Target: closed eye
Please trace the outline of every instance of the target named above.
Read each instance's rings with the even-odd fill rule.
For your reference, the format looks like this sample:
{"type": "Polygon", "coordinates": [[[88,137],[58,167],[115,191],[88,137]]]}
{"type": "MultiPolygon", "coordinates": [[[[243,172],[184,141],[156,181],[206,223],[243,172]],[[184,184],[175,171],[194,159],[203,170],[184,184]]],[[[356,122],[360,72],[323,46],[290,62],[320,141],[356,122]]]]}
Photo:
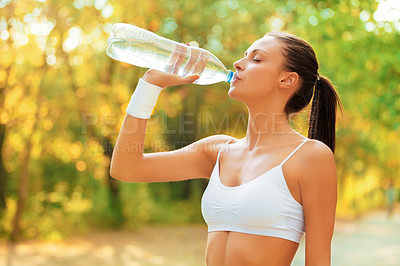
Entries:
{"type": "Polygon", "coordinates": [[[252,60],[256,62],[261,62],[261,60],[255,59],[252,60]]]}

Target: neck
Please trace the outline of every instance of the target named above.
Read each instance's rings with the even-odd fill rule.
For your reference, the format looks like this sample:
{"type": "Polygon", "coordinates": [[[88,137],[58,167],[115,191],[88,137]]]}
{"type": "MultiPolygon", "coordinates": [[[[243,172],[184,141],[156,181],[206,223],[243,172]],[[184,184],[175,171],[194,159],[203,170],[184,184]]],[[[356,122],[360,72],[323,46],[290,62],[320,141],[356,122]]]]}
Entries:
{"type": "Polygon", "coordinates": [[[251,151],[258,147],[263,147],[268,146],[272,144],[281,142],[285,140],[289,134],[297,134],[290,126],[287,118],[284,112],[270,112],[260,111],[249,109],[249,116],[247,130],[245,139],[244,139],[246,147],[251,151]]]}

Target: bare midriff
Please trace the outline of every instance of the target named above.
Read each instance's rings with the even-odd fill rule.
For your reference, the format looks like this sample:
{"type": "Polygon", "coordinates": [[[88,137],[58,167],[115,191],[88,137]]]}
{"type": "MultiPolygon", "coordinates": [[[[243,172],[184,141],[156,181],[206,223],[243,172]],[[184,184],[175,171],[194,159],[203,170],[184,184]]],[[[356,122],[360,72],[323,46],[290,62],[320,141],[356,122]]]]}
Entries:
{"type": "Polygon", "coordinates": [[[298,248],[298,243],[288,240],[280,238],[227,231],[217,231],[215,232],[209,232],[208,237],[206,251],[206,260],[207,266],[286,266],[290,266],[294,256],[298,248]]]}

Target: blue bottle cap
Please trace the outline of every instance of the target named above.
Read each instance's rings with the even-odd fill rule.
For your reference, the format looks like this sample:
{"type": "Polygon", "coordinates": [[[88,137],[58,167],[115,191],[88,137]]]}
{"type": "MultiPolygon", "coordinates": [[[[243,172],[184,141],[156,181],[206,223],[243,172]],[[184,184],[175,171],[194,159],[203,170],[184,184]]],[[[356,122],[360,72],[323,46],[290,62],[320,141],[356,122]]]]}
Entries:
{"type": "Polygon", "coordinates": [[[229,84],[232,80],[234,73],[235,72],[233,72],[229,70],[228,69],[228,74],[227,78],[225,82],[229,82],[229,84]]]}

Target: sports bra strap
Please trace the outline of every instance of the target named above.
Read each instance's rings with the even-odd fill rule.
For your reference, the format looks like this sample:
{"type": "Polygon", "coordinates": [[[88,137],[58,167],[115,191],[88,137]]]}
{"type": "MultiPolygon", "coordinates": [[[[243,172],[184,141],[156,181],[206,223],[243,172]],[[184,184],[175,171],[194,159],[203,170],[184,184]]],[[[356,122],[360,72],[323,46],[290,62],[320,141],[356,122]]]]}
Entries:
{"type": "Polygon", "coordinates": [[[229,142],[233,140],[233,138],[229,140],[222,145],[218,153],[217,160],[218,163],[219,161],[219,159],[221,151],[225,145],[229,143],[229,142]]]}
{"type": "MultiPolygon", "coordinates": [[[[306,138],[303,142],[284,159],[280,164],[282,166],[296,151],[305,143],[310,139],[306,138]]],[[[217,158],[217,162],[219,162],[219,159],[221,151],[225,145],[229,143],[229,142],[233,140],[234,139],[231,139],[229,140],[222,145],[218,153],[217,158]]]]}
{"type": "Polygon", "coordinates": [[[310,139],[306,138],[300,145],[285,158],[280,164],[281,167],[295,152],[305,143],[310,139]]]}

